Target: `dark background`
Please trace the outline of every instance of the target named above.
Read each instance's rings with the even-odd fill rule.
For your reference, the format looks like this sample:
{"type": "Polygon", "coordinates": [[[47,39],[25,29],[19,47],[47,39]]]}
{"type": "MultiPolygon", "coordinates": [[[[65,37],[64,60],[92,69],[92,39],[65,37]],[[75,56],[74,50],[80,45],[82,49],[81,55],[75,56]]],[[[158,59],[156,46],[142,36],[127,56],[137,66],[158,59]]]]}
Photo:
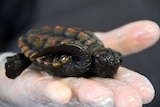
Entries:
{"type": "MultiPolygon", "coordinates": [[[[133,21],[145,19],[152,20],[160,25],[160,0],[125,0],[121,1],[111,0],[66,0],[68,1],[60,0],[1,0],[0,7],[0,52],[13,51],[20,51],[17,46],[16,41],[18,37],[23,33],[27,32],[30,28],[39,28],[45,25],[49,25],[54,26],[59,25],[75,27],[81,27],[85,29],[89,29],[93,31],[108,31],[128,23],[133,21]]],[[[160,86],[159,82],[160,70],[159,63],[160,65],[160,52],[159,47],[160,49],[160,43],[158,42],[157,44],[150,48],[144,51],[137,54],[125,57],[124,63],[123,65],[140,73],[146,76],[153,84],[156,90],[156,95],[154,100],[149,104],[143,106],[145,107],[160,107],[160,86]]]]}

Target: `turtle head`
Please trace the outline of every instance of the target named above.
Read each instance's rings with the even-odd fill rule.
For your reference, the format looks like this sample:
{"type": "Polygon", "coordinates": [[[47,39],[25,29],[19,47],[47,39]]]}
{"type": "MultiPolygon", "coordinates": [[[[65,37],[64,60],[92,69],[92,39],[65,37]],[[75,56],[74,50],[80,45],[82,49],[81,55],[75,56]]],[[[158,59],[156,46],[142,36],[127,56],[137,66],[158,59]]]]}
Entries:
{"type": "Polygon", "coordinates": [[[117,71],[118,67],[121,65],[123,58],[121,54],[121,53],[118,52],[112,49],[108,48],[103,48],[105,49],[102,49],[96,52],[94,56],[92,58],[92,72],[96,75],[102,77],[113,77],[113,76],[117,71]]]}

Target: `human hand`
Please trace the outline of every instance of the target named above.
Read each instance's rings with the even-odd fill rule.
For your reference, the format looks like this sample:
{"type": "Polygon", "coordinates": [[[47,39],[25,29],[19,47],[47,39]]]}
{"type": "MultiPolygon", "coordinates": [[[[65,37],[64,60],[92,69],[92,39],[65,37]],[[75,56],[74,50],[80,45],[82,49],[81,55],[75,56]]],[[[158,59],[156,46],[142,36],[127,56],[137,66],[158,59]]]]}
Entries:
{"type": "MultiPolygon", "coordinates": [[[[140,107],[144,104],[149,103],[153,99],[154,95],[154,89],[148,79],[142,75],[138,73],[123,67],[120,67],[117,73],[114,77],[114,79],[96,77],[87,79],[85,78],[80,78],[72,77],[64,78],[52,77],[46,74],[42,73],[36,71],[33,65],[26,69],[20,76],[15,79],[10,79],[5,76],[4,62],[1,62],[0,71],[0,102],[1,106],[6,107],[53,107],[76,107],[74,106],[81,107],[107,107],[140,107]]],[[[154,23],[150,21],[137,21],[139,22],[134,22],[121,27],[112,31],[105,33],[96,32],[95,34],[102,40],[106,47],[110,47],[119,51],[124,55],[132,54],[142,50],[154,44],[159,38],[159,27],[154,23]]],[[[7,53],[0,56],[0,60],[2,60],[7,53]]]]}

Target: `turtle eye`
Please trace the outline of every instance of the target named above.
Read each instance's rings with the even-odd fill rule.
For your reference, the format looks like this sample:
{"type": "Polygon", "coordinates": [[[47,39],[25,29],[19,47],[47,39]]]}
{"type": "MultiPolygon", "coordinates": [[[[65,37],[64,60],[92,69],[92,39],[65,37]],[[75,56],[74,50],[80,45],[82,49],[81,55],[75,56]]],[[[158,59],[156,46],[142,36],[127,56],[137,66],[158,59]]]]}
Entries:
{"type": "Polygon", "coordinates": [[[61,63],[63,63],[63,64],[68,62],[72,57],[73,56],[62,55],[60,58],[61,63]]]}

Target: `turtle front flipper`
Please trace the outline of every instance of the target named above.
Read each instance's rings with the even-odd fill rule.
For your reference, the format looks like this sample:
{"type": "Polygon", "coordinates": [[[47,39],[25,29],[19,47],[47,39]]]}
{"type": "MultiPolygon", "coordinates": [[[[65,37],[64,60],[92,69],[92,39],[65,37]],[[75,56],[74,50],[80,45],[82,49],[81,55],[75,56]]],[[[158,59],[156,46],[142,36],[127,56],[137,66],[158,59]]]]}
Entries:
{"type": "Polygon", "coordinates": [[[7,57],[7,62],[5,63],[6,75],[8,78],[14,79],[21,74],[22,71],[31,64],[31,61],[27,58],[23,55],[25,54],[19,53],[17,54],[16,55],[7,57]]]}

